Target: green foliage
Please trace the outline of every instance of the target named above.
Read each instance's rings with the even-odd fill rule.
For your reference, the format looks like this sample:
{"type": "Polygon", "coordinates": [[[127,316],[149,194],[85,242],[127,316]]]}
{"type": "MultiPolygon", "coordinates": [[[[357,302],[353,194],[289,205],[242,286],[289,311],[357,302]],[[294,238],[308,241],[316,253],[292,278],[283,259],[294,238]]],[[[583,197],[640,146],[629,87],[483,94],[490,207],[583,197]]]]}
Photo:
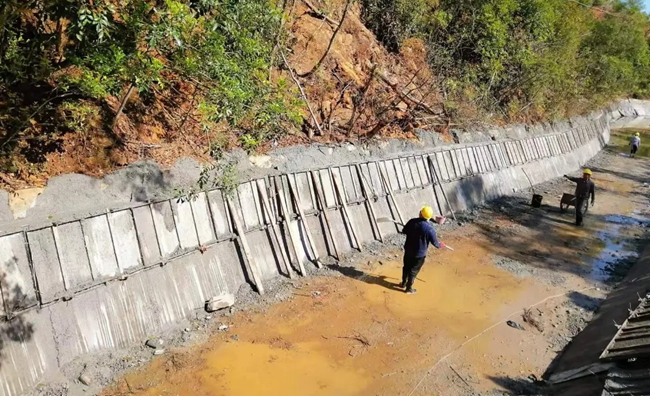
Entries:
{"type": "MultiPolygon", "coordinates": [[[[179,84],[193,84],[196,88],[201,123],[207,131],[219,123],[225,123],[242,136],[251,136],[259,142],[275,137],[299,121],[294,95],[283,82],[276,84],[269,80],[272,52],[280,26],[281,12],[272,0],[119,0],[7,0],[0,8],[0,21],[3,25],[0,41],[0,128],[0,155],[10,155],[20,140],[32,136],[52,138],[71,129],[68,125],[52,123],[50,118],[57,113],[70,113],[70,108],[56,108],[72,101],[93,101],[99,107],[105,107],[110,97],[121,99],[132,85],[136,87],[141,98],[150,98],[179,84]]],[[[108,122],[99,128],[110,129],[110,116],[108,122]]]]}
{"type": "Polygon", "coordinates": [[[645,33],[650,29],[649,17],[642,12],[639,1],[604,0],[590,2],[604,9],[595,9],[564,0],[362,0],[365,22],[390,49],[398,50],[403,41],[412,37],[421,38],[428,46],[432,68],[441,78],[443,89],[458,99],[469,99],[482,108],[492,111],[501,111],[507,116],[516,116],[527,110],[554,116],[565,115],[575,102],[586,103],[596,106],[623,95],[646,95],[650,79],[648,44],[645,33]]]}

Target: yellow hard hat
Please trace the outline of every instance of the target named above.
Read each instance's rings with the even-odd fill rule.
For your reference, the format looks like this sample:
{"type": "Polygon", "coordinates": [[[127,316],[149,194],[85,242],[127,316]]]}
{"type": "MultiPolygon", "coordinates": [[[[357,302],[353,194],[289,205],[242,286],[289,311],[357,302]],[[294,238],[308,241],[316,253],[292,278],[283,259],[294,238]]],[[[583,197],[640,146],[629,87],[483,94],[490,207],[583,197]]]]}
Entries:
{"type": "Polygon", "coordinates": [[[583,172],[583,174],[585,174],[592,175],[592,171],[589,169],[585,169],[583,172]]]}
{"type": "Polygon", "coordinates": [[[425,206],[421,208],[420,212],[420,216],[426,220],[430,220],[433,217],[434,213],[432,208],[428,206],[425,206]]]}
{"type": "Polygon", "coordinates": [[[640,133],[638,132],[634,135],[638,137],[640,136],[640,133]]]}

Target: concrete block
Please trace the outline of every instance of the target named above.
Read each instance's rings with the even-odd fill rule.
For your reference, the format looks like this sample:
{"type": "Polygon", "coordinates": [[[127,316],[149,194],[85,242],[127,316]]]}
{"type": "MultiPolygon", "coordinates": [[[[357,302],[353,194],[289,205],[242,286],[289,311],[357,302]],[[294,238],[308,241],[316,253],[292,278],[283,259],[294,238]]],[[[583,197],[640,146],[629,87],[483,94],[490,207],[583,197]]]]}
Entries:
{"type": "Polygon", "coordinates": [[[357,200],[363,198],[363,193],[360,180],[359,178],[358,167],[354,166],[341,167],[343,185],[348,195],[351,199],[357,200]],[[349,179],[347,178],[349,173],[349,179]]]}
{"type": "Polygon", "coordinates": [[[211,191],[207,193],[208,203],[211,209],[213,224],[218,238],[232,233],[232,230],[222,193],[219,189],[215,191],[211,191]]]}
{"type": "MultiPolygon", "coordinates": [[[[291,175],[288,177],[294,177],[298,195],[300,200],[300,206],[304,212],[308,212],[314,210],[316,207],[316,199],[315,194],[313,190],[313,182],[311,174],[304,172],[291,175]]],[[[289,206],[293,206],[291,204],[292,201],[290,197],[287,197],[287,202],[289,206]]],[[[288,192],[288,189],[284,190],[288,192]]]]}
{"type": "Polygon", "coordinates": [[[471,174],[475,174],[479,172],[479,170],[475,155],[475,150],[471,147],[469,147],[465,149],[466,156],[468,161],[468,169],[471,174]]]}
{"type": "Polygon", "coordinates": [[[239,201],[234,205],[240,209],[241,209],[241,215],[243,219],[245,228],[248,229],[259,226],[261,223],[255,203],[254,194],[254,187],[251,182],[247,182],[238,186],[237,190],[239,201]]]}
{"type": "Polygon", "coordinates": [[[191,203],[188,201],[182,202],[170,201],[172,208],[179,239],[181,249],[190,249],[198,246],[198,240],[191,203]]]}
{"type": "Polygon", "coordinates": [[[411,188],[417,187],[421,187],[424,183],[422,179],[421,178],[417,165],[417,161],[415,156],[409,156],[411,157],[407,157],[406,162],[407,162],[410,175],[413,181],[413,187],[411,188]]]}
{"type": "Polygon", "coordinates": [[[35,305],[37,301],[33,283],[31,270],[29,264],[24,240],[22,234],[14,234],[0,237],[0,284],[2,291],[2,296],[0,296],[0,303],[4,302],[0,308],[0,316],[5,314],[4,307],[6,306],[13,312],[35,305]]]}
{"type": "Polygon", "coordinates": [[[61,269],[58,258],[58,254],[51,227],[41,230],[28,233],[28,240],[30,245],[35,273],[42,302],[45,303],[55,299],[65,292],[65,288],[61,269]]]}
{"type": "Polygon", "coordinates": [[[413,178],[413,172],[409,163],[408,158],[400,158],[399,163],[402,170],[402,174],[404,175],[405,188],[410,189],[414,188],[416,184],[413,178]]]}
{"type": "MultiPolygon", "coordinates": [[[[59,226],[55,226],[52,230],[57,244],[60,262],[65,284],[68,290],[76,289],[91,283],[96,279],[92,274],[88,255],[81,223],[79,222],[73,222],[59,226]]],[[[105,235],[108,239],[108,246],[112,248],[110,241],[110,235],[107,231],[105,235]]]]}
{"type": "MultiPolygon", "coordinates": [[[[83,220],[82,223],[89,259],[94,279],[97,280],[104,278],[114,277],[120,272],[117,263],[114,247],[112,243],[110,230],[106,215],[83,220]]],[[[67,274],[65,271],[64,274],[67,280],[67,274]]]]}
{"type": "Polygon", "coordinates": [[[324,200],[326,208],[331,208],[336,206],[338,201],[335,196],[333,188],[333,183],[330,176],[328,169],[322,169],[316,172],[320,180],[316,181],[320,183],[321,190],[324,196],[324,200]]]}
{"type": "Polygon", "coordinates": [[[173,214],[170,202],[168,201],[164,201],[162,202],[151,205],[153,220],[161,252],[162,258],[168,258],[178,250],[180,246],[173,214]]]}
{"type": "Polygon", "coordinates": [[[150,265],[159,261],[161,256],[151,210],[149,206],[147,205],[132,209],[133,217],[135,221],[135,226],[140,244],[141,251],[143,260],[146,265],[150,265]]]}
{"type": "Polygon", "coordinates": [[[394,159],[390,162],[392,162],[395,169],[396,174],[399,187],[399,190],[405,190],[407,187],[405,177],[407,170],[403,169],[402,164],[400,159],[394,159]]]}
{"type": "Polygon", "coordinates": [[[283,233],[285,237],[285,243],[287,246],[292,263],[296,263],[300,262],[304,264],[309,263],[309,258],[307,254],[308,250],[308,241],[304,238],[303,227],[298,222],[293,220],[288,223],[283,223],[283,233]]]}
{"type": "Polygon", "coordinates": [[[421,186],[427,185],[431,183],[427,169],[427,164],[426,159],[422,156],[417,156],[416,158],[415,156],[416,165],[420,180],[421,180],[421,186]]]}
{"type": "Polygon", "coordinates": [[[397,181],[397,175],[395,172],[395,168],[392,161],[380,161],[376,164],[382,169],[385,178],[387,178],[386,183],[388,188],[392,191],[399,191],[399,184],[397,181]]]}
{"type": "Polygon", "coordinates": [[[206,312],[215,312],[219,310],[231,307],[235,304],[235,296],[232,294],[222,294],[212,298],[206,302],[205,307],[206,312]]]}
{"type": "Polygon", "coordinates": [[[213,241],[216,239],[212,228],[212,221],[208,207],[207,198],[205,193],[200,193],[195,200],[191,201],[192,208],[195,223],[198,234],[199,243],[204,245],[213,241]]]}
{"type": "Polygon", "coordinates": [[[431,157],[432,161],[434,165],[434,168],[438,176],[438,181],[447,181],[451,179],[451,175],[449,170],[446,165],[444,156],[442,152],[435,152],[431,157]]]}
{"type": "Polygon", "coordinates": [[[130,209],[108,214],[108,220],[110,224],[114,242],[118,265],[122,272],[134,269],[143,265],[135,227],[130,209]]]}
{"type": "Polygon", "coordinates": [[[386,193],[386,190],[383,183],[382,183],[380,174],[379,169],[379,162],[372,162],[367,164],[371,184],[373,188],[377,195],[382,195],[386,193]]]}
{"type": "Polygon", "coordinates": [[[474,150],[476,154],[477,163],[480,174],[481,173],[487,172],[489,169],[487,162],[487,160],[482,146],[475,146],[474,150]]]}
{"type": "Polygon", "coordinates": [[[366,243],[372,241],[377,240],[372,227],[370,220],[370,214],[366,205],[353,205],[348,208],[353,221],[356,226],[359,233],[358,237],[359,237],[362,243],[366,243]]]}
{"type": "Polygon", "coordinates": [[[263,280],[270,280],[275,278],[281,273],[280,268],[282,261],[282,257],[280,251],[277,249],[281,248],[274,242],[269,229],[262,229],[264,230],[255,231],[247,234],[248,242],[251,250],[251,254],[260,269],[260,275],[263,280]]]}
{"type": "Polygon", "coordinates": [[[457,178],[458,178],[457,170],[453,161],[451,154],[451,150],[447,150],[442,152],[442,156],[444,160],[444,166],[445,166],[447,170],[449,175],[449,179],[447,180],[453,180],[457,178]]]}
{"type": "Polygon", "coordinates": [[[242,285],[246,283],[246,278],[240,252],[238,250],[236,243],[232,242],[222,242],[211,248],[209,251],[212,255],[209,260],[209,266],[214,273],[218,273],[225,282],[226,288],[220,289],[225,292],[236,293],[242,285]]]}

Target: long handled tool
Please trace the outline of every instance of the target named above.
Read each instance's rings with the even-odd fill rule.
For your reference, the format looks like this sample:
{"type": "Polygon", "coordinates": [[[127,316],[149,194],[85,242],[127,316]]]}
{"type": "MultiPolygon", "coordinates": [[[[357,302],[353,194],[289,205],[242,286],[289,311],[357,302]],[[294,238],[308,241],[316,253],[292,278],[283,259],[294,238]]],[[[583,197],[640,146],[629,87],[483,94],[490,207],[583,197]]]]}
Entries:
{"type": "MultiPolygon", "coordinates": [[[[388,217],[381,217],[376,219],[378,223],[393,223],[399,225],[403,227],[404,225],[400,222],[396,220],[392,219],[388,217]]],[[[441,221],[444,222],[444,217],[438,217],[437,216],[436,221],[437,222],[441,221]]],[[[445,245],[446,248],[452,251],[454,251],[455,250],[451,247],[447,245],[445,245]]]]}

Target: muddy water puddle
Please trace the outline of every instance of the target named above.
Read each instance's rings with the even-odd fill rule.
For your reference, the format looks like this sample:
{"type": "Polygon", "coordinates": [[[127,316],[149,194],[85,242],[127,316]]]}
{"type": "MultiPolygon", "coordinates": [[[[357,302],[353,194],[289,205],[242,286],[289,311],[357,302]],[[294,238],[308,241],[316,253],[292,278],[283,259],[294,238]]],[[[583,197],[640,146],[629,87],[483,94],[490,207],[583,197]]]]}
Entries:
{"type": "MultiPolygon", "coordinates": [[[[417,295],[407,295],[395,286],[401,281],[401,263],[396,261],[368,266],[360,278],[316,278],[298,284],[292,300],[271,307],[262,314],[239,314],[231,319],[229,332],[215,335],[206,346],[187,352],[185,358],[164,357],[141,371],[127,375],[124,382],[104,394],[175,395],[339,395],[402,394],[416,383],[425,366],[438,359],[453,345],[457,345],[501,319],[506,312],[543,296],[546,290],[492,266],[485,248],[473,245],[469,240],[455,239],[453,244],[464,247],[453,252],[433,252],[416,280],[417,295]],[[171,360],[183,360],[185,364],[176,366],[171,360]]],[[[477,350],[486,351],[500,349],[487,338],[476,343],[477,350]]]]}
{"type": "Polygon", "coordinates": [[[648,222],[647,218],[642,217],[639,211],[635,211],[628,216],[618,215],[611,215],[605,216],[605,224],[604,228],[596,233],[596,238],[601,242],[602,246],[597,249],[601,252],[591,261],[592,270],[590,274],[591,278],[598,281],[606,281],[611,275],[613,265],[621,260],[638,258],[637,246],[631,242],[635,237],[636,226],[645,226],[648,222]]]}

